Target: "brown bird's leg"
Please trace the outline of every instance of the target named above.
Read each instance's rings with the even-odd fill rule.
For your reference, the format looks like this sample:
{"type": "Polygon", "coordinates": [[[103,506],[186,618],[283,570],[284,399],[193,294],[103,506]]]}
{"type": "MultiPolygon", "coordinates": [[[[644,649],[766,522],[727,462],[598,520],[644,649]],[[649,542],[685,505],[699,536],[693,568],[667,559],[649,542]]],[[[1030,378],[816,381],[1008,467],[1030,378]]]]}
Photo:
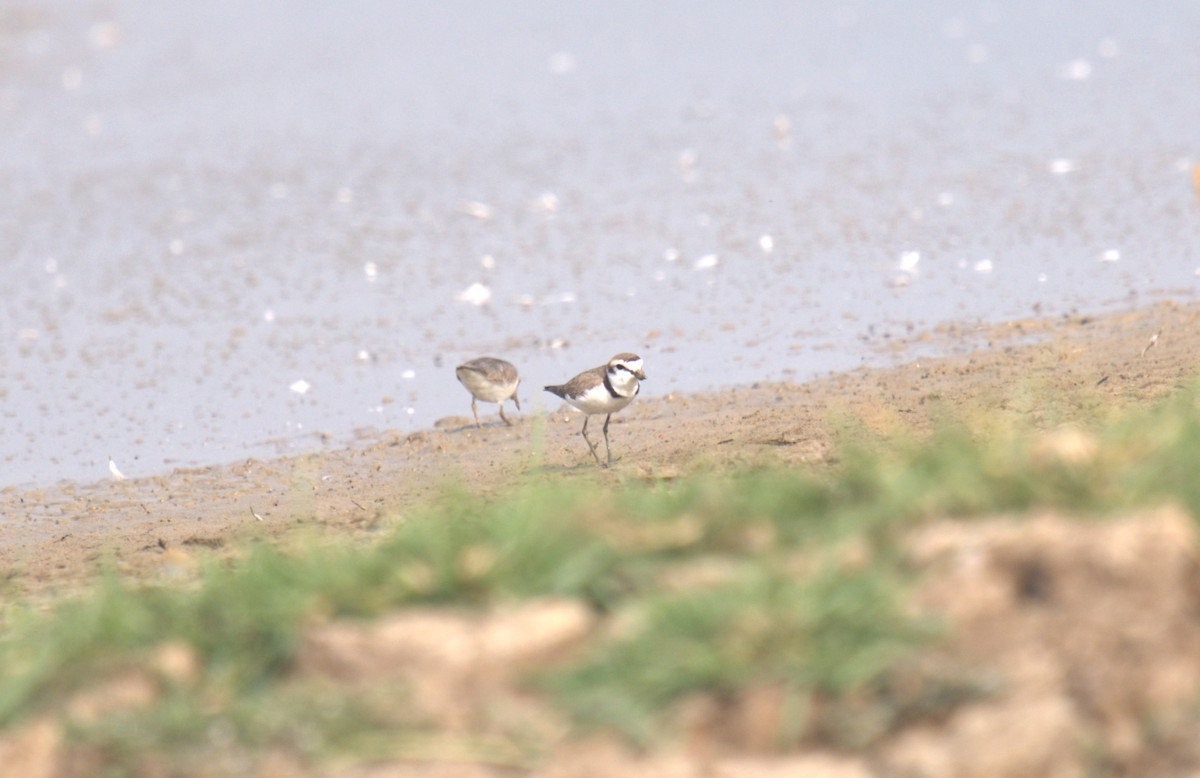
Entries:
{"type": "Polygon", "coordinates": [[[498,405],[499,409],[499,413],[502,420],[509,426],[513,426],[513,422],[506,417],[504,413],[503,406],[503,400],[498,405]]]}
{"type": "Polygon", "coordinates": [[[477,403],[475,398],[473,398],[471,405],[475,420],[476,426],[477,428],[481,428],[477,410],[477,403]]]}

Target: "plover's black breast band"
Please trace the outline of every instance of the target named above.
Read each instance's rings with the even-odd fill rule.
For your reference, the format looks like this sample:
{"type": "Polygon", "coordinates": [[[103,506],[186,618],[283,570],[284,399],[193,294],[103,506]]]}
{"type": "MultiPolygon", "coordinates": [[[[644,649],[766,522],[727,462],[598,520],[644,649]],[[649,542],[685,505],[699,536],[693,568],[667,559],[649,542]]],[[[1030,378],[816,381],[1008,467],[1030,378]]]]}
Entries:
{"type": "Polygon", "coordinates": [[[603,385],[611,397],[616,398],[622,397],[615,390],[611,382],[607,368],[603,372],[603,385]]]}

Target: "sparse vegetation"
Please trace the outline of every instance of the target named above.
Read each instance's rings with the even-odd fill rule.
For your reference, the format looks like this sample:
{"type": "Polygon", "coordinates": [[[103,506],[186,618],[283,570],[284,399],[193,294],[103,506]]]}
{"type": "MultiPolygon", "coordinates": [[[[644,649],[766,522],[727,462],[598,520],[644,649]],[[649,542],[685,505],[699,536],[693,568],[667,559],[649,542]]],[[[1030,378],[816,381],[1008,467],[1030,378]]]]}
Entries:
{"type": "Polygon", "coordinates": [[[275,748],[307,760],[369,746],[372,731],[418,737],[426,725],[399,687],[369,692],[295,676],[297,654],[306,628],[341,618],[368,620],[406,606],[444,606],[469,612],[551,595],[583,602],[608,625],[585,648],[527,675],[527,682],[572,716],[576,726],[615,729],[642,745],[670,735],[682,705],[698,695],[735,705],[749,690],[776,689],[788,710],[772,740],[786,746],[809,740],[860,746],[910,716],[935,714],[975,693],[969,682],[952,682],[922,667],[918,657],[944,633],[939,625],[905,607],[904,594],[913,574],[896,545],[902,533],[926,519],[1058,508],[1083,517],[1173,500],[1200,516],[1200,484],[1193,471],[1200,458],[1200,417],[1194,392],[1185,388],[1164,403],[1102,419],[1099,413],[1052,430],[960,420],[929,436],[874,438],[861,430],[847,431],[834,464],[760,467],[733,473],[696,472],[668,481],[630,480],[618,486],[532,474],[508,494],[490,501],[461,491],[403,517],[375,544],[323,543],[285,552],[260,543],[232,563],[214,560],[187,584],[141,584],[110,575],[93,592],[45,610],[9,603],[0,648],[0,722],[9,727],[40,713],[69,709],[82,691],[130,669],[147,668],[156,690],[146,706],[99,717],[74,716],[69,734],[109,767],[132,770],[134,754],[201,763],[209,752],[275,748]],[[181,646],[194,658],[195,670],[165,671],[157,658],[165,646],[181,646]]]}

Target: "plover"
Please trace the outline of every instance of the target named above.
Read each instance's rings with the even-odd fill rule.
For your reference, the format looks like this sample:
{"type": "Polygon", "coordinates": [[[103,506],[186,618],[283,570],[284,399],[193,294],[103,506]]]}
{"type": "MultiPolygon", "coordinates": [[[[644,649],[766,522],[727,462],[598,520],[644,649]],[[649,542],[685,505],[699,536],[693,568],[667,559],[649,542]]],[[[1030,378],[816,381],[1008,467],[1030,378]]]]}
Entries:
{"type": "Polygon", "coordinates": [[[608,437],[608,429],[612,414],[626,407],[640,391],[640,380],[645,380],[646,376],[642,368],[642,359],[635,354],[624,352],[613,356],[607,364],[582,372],[563,385],[548,385],[543,389],[558,396],[585,414],[585,420],[581,433],[598,465],[602,464],[596,452],[596,445],[591,442],[586,433],[590,415],[607,414],[603,430],[609,465],[612,461],[608,437]]]}
{"type": "Polygon", "coordinates": [[[490,357],[480,357],[469,361],[456,368],[456,377],[472,395],[471,405],[477,427],[481,427],[477,409],[477,400],[498,403],[500,417],[507,425],[512,426],[512,422],[504,415],[503,404],[510,397],[520,411],[519,400],[516,393],[520,380],[517,370],[512,364],[504,360],[490,357]]]}

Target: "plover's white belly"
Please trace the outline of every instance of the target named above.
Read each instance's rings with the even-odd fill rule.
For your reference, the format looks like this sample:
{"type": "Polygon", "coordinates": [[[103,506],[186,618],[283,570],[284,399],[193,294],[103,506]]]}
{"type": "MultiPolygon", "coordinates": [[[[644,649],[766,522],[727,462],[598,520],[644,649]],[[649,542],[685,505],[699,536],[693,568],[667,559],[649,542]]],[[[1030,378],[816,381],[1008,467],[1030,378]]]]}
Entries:
{"type": "Polygon", "coordinates": [[[499,403],[510,398],[515,392],[518,382],[494,383],[490,381],[477,371],[461,369],[456,373],[460,381],[474,396],[480,400],[499,403]]]}
{"type": "Polygon", "coordinates": [[[571,397],[565,398],[572,405],[587,414],[608,414],[621,410],[632,402],[634,396],[624,397],[613,397],[603,384],[598,384],[579,397],[571,397]]]}

